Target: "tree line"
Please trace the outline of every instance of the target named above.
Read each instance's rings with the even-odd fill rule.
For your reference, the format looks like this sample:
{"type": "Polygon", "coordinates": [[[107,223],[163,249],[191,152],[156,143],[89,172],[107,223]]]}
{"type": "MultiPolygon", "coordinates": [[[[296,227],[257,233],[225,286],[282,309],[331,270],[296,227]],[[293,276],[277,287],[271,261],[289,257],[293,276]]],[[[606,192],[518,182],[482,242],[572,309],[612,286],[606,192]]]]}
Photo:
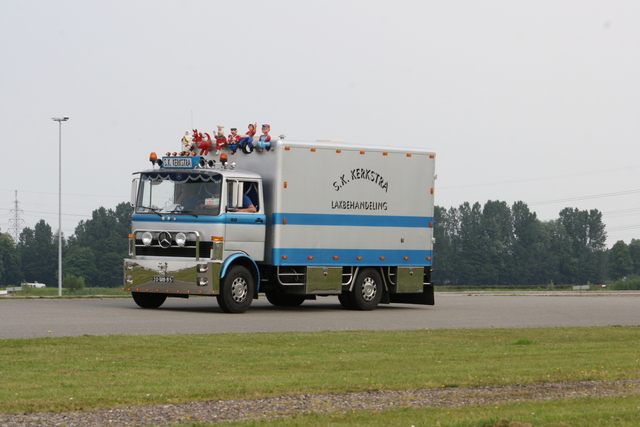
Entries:
{"type": "Polygon", "coordinates": [[[616,280],[631,274],[640,275],[640,240],[635,239],[628,245],[622,241],[617,242],[609,251],[606,247],[607,236],[601,211],[566,208],[560,211],[558,220],[540,221],[524,202],[519,201],[510,206],[505,201],[488,201],[484,205],[464,203],[457,208],[436,207],[434,217],[434,281],[436,285],[493,286],[532,286],[564,284],[600,284],[610,280],[616,280]]]}
{"type": "MultiPolygon", "coordinates": [[[[557,220],[540,221],[524,202],[518,201],[511,206],[501,201],[489,201],[483,205],[464,203],[457,208],[435,207],[433,277],[435,285],[472,286],[546,286],[552,284],[597,284],[631,275],[640,275],[640,239],[633,239],[630,244],[618,240],[610,250],[606,248],[606,231],[599,210],[562,209],[557,220]]],[[[128,237],[133,209],[129,203],[122,202],[113,209],[97,208],[90,219],[80,221],[73,235],[63,239],[63,273],[84,279],[85,286],[100,287],[120,287],[122,283],[122,260],[128,256],[128,237]]],[[[8,233],[0,233],[0,287],[12,286],[24,282],[40,282],[50,286],[57,286],[58,252],[58,235],[43,219],[31,227],[23,228],[17,243],[8,233]]]]}
{"type": "MultiPolygon", "coordinates": [[[[122,271],[123,259],[128,256],[128,237],[130,230],[133,209],[129,203],[124,202],[117,205],[115,209],[107,209],[101,207],[93,211],[91,219],[80,221],[76,227],[73,235],[68,238],[63,237],[62,252],[62,270],[65,277],[68,275],[84,279],[85,286],[100,287],[122,287],[122,271]]],[[[0,234],[0,286],[11,286],[26,282],[36,282],[44,283],[48,286],[58,286],[58,235],[44,220],[40,220],[33,228],[27,227],[23,229],[17,242],[7,233],[0,234]]]]}

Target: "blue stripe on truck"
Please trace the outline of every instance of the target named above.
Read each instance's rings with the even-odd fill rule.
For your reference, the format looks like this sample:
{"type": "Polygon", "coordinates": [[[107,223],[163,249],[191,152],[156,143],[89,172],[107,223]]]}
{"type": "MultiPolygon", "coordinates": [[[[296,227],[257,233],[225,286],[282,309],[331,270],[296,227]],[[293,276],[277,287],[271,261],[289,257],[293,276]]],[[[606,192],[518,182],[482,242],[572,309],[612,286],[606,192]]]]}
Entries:
{"type": "Polygon", "coordinates": [[[272,265],[283,265],[329,266],[428,266],[432,266],[432,250],[402,250],[380,249],[328,249],[306,248],[272,248],[272,265]]]}
{"type": "Polygon", "coordinates": [[[364,215],[327,214],[287,213],[272,213],[272,224],[284,224],[286,219],[286,225],[338,226],[355,226],[378,227],[402,227],[429,228],[433,221],[433,217],[409,216],[364,215]]]}

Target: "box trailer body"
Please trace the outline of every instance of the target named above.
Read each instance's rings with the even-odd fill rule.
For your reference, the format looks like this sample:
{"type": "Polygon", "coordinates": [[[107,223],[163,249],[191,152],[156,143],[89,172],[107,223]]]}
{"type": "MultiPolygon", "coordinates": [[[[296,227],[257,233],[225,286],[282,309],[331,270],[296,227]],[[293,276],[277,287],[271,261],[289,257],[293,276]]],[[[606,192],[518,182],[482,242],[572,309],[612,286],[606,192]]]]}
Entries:
{"type": "Polygon", "coordinates": [[[141,172],[134,186],[132,201],[135,205],[130,242],[130,258],[125,261],[125,289],[130,290],[139,306],[158,307],[167,296],[214,295],[226,312],[243,312],[261,292],[275,305],[294,306],[318,296],[337,295],[345,308],[371,310],[380,303],[398,302],[402,303],[433,304],[432,267],[435,154],[429,150],[357,145],[334,142],[305,142],[280,139],[272,143],[270,150],[248,154],[239,151],[224,163],[211,165],[211,156],[170,155],[163,158],[160,167],[141,172]],[[198,210],[185,209],[178,201],[178,187],[197,183],[207,195],[198,210]],[[255,212],[242,212],[242,200],[249,198],[255,212]],[[155,196],[163,186],[168,188],[164,205],[155,196]]]}

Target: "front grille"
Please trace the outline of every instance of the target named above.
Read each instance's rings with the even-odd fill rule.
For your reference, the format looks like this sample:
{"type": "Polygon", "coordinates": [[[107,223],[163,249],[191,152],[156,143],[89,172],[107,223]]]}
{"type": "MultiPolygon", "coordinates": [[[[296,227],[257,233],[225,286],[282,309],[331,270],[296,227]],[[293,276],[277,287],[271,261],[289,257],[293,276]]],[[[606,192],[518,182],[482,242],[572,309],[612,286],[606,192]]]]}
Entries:
{"type": "MultiPolygon", "coordinates": [[[[196,258],[196,243],[191,241],[187,242],[184,247],[173,245],[167,248],[160,247],[155,239],[150,246],[144,246],[141,240],[136,239],[136,256],[150,256],[173,257],[196,258]]],[[[213,242],[200,242],[198,258],[210,258],[213,242]]]]}

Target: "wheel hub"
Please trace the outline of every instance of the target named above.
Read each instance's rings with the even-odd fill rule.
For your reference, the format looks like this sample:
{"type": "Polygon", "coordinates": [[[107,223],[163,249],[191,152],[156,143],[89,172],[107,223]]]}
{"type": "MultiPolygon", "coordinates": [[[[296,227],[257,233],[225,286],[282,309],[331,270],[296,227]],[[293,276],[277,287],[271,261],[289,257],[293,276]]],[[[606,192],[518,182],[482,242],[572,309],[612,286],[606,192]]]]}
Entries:
{"type": "Polygon", "coordinates": [[[247,293],[247,285],[246,281],[241,278],[236,278],[231,286],[231,293],[234,301],[239,302],[243,301],[246,297],[247,293]]]}
{"type": "Polygon", "coordinates": [[[374,299],[376,295],[376,285],[374,280],[370,278],[365,278],[362,288],[362,294],[363,298],[367,301],[370,301],[374,299]]]}

